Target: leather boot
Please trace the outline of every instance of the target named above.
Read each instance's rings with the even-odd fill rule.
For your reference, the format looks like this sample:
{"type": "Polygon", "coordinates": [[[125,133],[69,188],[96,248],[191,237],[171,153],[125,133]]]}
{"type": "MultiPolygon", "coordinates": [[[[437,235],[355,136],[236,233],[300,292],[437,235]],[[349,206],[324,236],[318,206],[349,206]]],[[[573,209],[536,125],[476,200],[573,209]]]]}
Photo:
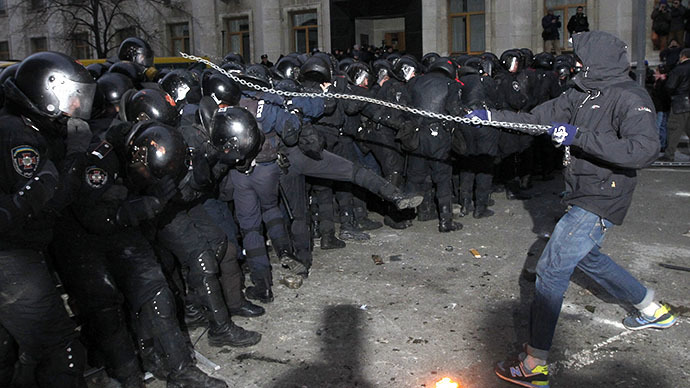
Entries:
{"type": "Polygon", "coordinates": [[[400,230],[406,229],[408,226],[408,224],[405,220],[401,221],[395,221],[391,216],[387,215],[385,216],[384,217],[384,224],[388,226],[393,229],[400,230]]]}
{"type": "Polygon", "coordinates": [[[471,194],[467,194],[463,193],[461,203],[461,210],[460,214],[462,217],[466,216],[471,213],[473,209],[473,205],[472,198],[471,194]]]}
{"type": "Polygon", "coordinates": [[[486,218],[494,215],[494,212],[487,207],[486,205],[478,204],[475,208],[473,214],[473,218],[478,219],[482,218],[486,218]]]}
{"type": "Polygon", "coordinates": [[[200,309],[199,309],[191,303],[185,303],[184,320],[187,330],[192,330],[201,327],[208,327],[209,322],[208,321],[200,309]]]}
{"type": "Polygon", "coordinates": [[[284,251],[279,252],[279,260],[282,267],[287,269],[293,274],[301,276],[304,278],[307,278],[309,274],[309,268],[300,261],[299,261],[297,257],[287,250],[282,250],[284,251]]]}
{"type": "Polygon", "coordinates": [[[351,240],[360,241],[369,240],[370,236],[359,228],[357,226],[354,219],[354,215],[350,210],[345,210],[340,213],[340,221],[341,223],[339,236],[338,236],[340,240],[351,240]]]}
{"type": "Polygon", "coordinates": [[[440,233],[445,233],[462,229],[462,224],[454,222],[452,212],[452,207],[449,200],[443,202],[440,207],[440,220],[438,229],[440,233]]]}
{"type": "Polygon", "coordinates": [[[333,249],[338,249],[345,248],[346,244],[345,242],[338,239],[335,235],[335,231],[329,231],[322,235],[320,242],[320,248],[324,250],[333,249]]]}
{"type": "Polygon", "coordinates": [[[262,303],[269,303],[274,301],[273,293],[271,288],[272,282],[271,273],[270,272],[263,274],[252,274],[252,280],[255,286],[248,287],[245,291],[245,295],[247,299],[256,300],[262,303]]]}
{"type": "Polygon", "coordinates": [[[235,324],[230,319],[228,321],[219,326],[213,327],[209,330],[208,337],[208,342],[210,346],[215,347],[231,346],[232,347],[247,347],[257,344],[261,339],[261,334],[257,332],[247,330],[235,324]]]}
{"type": "Polygon", "coordinates": [[[362,207],[354,207],[354,213],[356,225],[360,230],[364,231],[375,230],[380,228],[384,225],[380,222],[369,219],[368,217],[367,210],[362,207]]]}
{"type": "Polygon", "coordinates": [[[209,376],[194,365],[190,363],[183,368],[172,372],[167,379],[167,388],[197,388],[201,387],[210,388],[227,388],[228,386],[224,381],[209,376]]]}
{"type": "Polygon", "coordinates": [[[356,167],[353,172],[353,182],[358,185],[378,195],[386,201],[394,203],[398,209],[404,209],[417,207],[422,202],[423,198],[421,195],[410,193],[405,193],[388,181],[367,168],[356,167]]]}
{"type": "Polygon", "coordinates": [[[313,215],[313,217],[311,221],[311,237],[314,239],[321,238],[320,226],[318,218],[318,213],[313,215]]]}
{"type": "Polygon", "coordinates": [[[144,379],[144,375],[139,366],[138,360],[135,357],[132,361],[113,370],[112,375],[121,385],[122,388],[144,388],[146,387],[144,379]]]}

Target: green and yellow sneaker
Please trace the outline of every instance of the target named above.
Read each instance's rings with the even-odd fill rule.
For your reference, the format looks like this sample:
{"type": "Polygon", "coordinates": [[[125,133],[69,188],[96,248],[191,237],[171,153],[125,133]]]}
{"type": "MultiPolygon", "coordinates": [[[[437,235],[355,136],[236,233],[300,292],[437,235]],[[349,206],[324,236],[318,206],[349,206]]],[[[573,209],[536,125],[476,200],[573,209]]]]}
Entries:
{"type": "Polygon", "coordinates": [[[548,365],[538,366],[531,370],[528,370],[520,360],[513,360],[498,363],[495,369],[495,372],[498,377],[509,382],[525,387],[536,388],[549,388],[548,373],[548,365]]]}
{"type": "Polygon", "coordinates": [[[647,316],[638,311],[630,315],[623,320],[623,325],[630,330],[638,330],[648,328],[664,329],[672,326],[677,320],[677,316],[672,313],[668,305],[664,304],[659,308],[657,309],[652,317],[647,316]]]}

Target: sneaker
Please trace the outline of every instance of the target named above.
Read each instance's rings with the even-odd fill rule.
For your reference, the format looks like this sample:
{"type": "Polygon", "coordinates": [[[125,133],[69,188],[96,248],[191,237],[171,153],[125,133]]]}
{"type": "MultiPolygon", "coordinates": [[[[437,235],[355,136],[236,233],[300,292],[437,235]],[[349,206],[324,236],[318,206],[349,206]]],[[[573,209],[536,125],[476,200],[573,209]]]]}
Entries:
{"type": "Polygon", "coordinates": [[[549,388],[548,375],[548,365],[538,366],[530,371],[524,365],[522,361],[518,360],[514,360],[510,361],[499,362],[495,368],[495,372],[498,377],[509,382],[525,387],[544,388],[549,388]]]}
{"type": "Polygon", "coordinates": [[[669,327],[676,323],[677,320],[677,316],[673,315],[667,305],[663,304],[660,308],[657,309],[652,317],[647,316],[638,311],[630,315],[623,320],[623,325],[630,330],[638,330],[648,328],[664,329],[669,327]]]}

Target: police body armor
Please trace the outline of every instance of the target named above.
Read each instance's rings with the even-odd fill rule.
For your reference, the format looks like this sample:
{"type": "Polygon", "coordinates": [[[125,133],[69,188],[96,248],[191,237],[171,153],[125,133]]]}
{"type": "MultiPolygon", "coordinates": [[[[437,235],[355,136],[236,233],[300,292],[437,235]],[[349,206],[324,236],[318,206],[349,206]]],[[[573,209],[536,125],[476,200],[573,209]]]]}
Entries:
{"type": "Polygon", "coordinates": [[[259,92],[251,98],[242,98],[239,103],[239,105],[249,110],[256,119],[259,129],[265,134],[265,138],[260,150],[255,159],[256,163],[267,163],[275,161],[278,157],[278,153],[281,142],[275,130],[271,130],[268,134],[262,125],[263,118],[262,115],[264,104],[270,103],[262,99],[263,92],[259,92]]]}

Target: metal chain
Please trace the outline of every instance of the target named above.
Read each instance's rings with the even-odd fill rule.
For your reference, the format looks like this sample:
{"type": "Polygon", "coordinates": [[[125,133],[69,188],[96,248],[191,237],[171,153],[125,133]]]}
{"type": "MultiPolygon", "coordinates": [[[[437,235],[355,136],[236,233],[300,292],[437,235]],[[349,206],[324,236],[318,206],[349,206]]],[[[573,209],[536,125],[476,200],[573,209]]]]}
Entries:
{"type": "MultiPolygon", "coordinates": [[[[380,105],[389,108],[411,113],[417,115],[440,120],[452,121],[465,124],[477,126],[489,126],[508,129],[531,135],[540,135],[548,132],[551,127],[550,125],[544,125],[487,120],[483,120],[477,117],[469,118],[438,113],[381,100],[369,97],[350,94],[323,92],[325,93],[318,93],[296,92],[279,90],[255,84],[247,80],[242,79],[231,72],[228,72],[209,60],[182,52],[179,53],[183,58],[206,64],[232,80],[248,88],[267,93],[276,94],[285,97],[332,98],[365,102],[380,105]]],[[[565,146],[565,157],[563,163],[565,166],[569,165],[570,159],[569,147],[565,146]]]]}

